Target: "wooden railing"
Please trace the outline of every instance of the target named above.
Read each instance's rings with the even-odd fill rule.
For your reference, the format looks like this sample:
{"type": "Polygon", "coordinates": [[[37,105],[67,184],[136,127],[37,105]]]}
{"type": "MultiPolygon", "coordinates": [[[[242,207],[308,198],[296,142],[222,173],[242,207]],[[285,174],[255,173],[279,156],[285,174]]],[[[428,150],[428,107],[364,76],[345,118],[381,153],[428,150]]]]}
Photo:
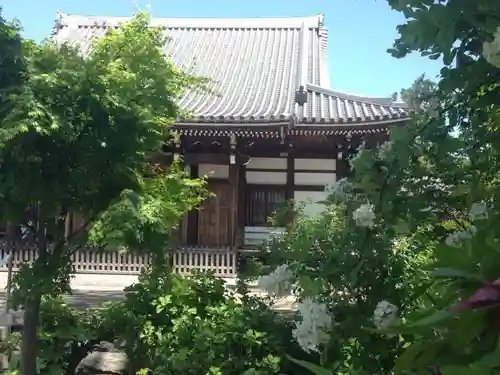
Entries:
{"type": "MultiPolygon", "coordinates": [[[[92,248],[83,248],[74,252],[71,256],[74,272],[79,273],[101,273],[124,274],[139,274],[150,262],[149,255],[138,255],[131,252],[109,251],[98,251],[92,248]]],[[[0,241],[0,256],[3,260],[8,254],[12,254],[13,269],[18,270],[22,264],[34,261],[37,257],[37,251],[35,245],[28,243],[15,246],[10,245],[4,241],[0,241]]]]}
{"type": "MultiPolygon", "coordinates": [[[[108,251],[100,251],[90,248],[76,250],[71,257],[75,273],[92,274],[99,273],[110,274],[137,275],[150,264],[151,258],[147,255],[139,255],[132,252],[108,251]]],[[[218,277],[236,277],[237,252],[229,248],[212,248],[195,246],[181,248],[174,252],[173,259],[174,270],[181,275],[187,275],[196,270],[213,271],[218,277]]],[[[34,244],[25,244],[13,246],[2,240],[0,240],[0,259],[4,259],[7,255],[12,254],[12,260],[13,270],[18,270],[22,264],[34,261],[38,255],[34,244]]],[[[6,272],[8,268],[0,266],[0,272],[6,272]]]]}
{"type": "Polygon", "coordinates": [[[174,257],[173,262],[177,272],[183,275],[187,275],[195,271],[213,271],[216,276],[227,278],[236,278],[237,252],[228,247],[217,248],[194,246],[192,247],[184,247],[174,253],[174,257]]]}

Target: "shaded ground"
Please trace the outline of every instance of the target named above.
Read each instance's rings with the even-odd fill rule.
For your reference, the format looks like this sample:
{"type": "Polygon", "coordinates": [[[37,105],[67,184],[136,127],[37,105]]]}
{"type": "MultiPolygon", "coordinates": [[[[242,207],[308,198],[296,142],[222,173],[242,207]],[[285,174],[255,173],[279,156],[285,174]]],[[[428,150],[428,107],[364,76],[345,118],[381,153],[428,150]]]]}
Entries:
{"type": "MultiPolygon", "coordinates": [[[[81,273],[73,275],[71,282],[71,286],[73,290],[86,291],[120,291],[124,288],[137,282],[138,280],[137,275],[131,275],[109,274],[102,273],[86,274],[81,273]]],[[[3,291],[7,284],[7,272],[2,272],[2,268],[0,268],[0,290],[3,291]]]]}
{"type": "MultiPolygon", "coordinates": [[[[124,294],[122,291],[112,290],[75,290],[72,295],[65,296],[67,302],[75,307],[84,309],[85,308],[96,307],[105,302],[112,301],[118,301],[124,299],[124,294]]],[[[293,304],[293,300],[287,298],[278,302],[275,307],[278,309],[291,309],[293,304]]],[[[5,293],[2,289],[0,292],[0,311],[3,312],[5,304],[5,293]]]]}
{"type": "MultiPolygon", "coordinates": [[[[68,303],[78,308],[84,308],[95,307],[104,302],[111,301],[115,301],[120,300],[124,298],[124,293],[120,291],[74,291],[73,294],[65,297],[68,303]]],[[[2,290],[0,293],[0,311],[4,311],[5,301],[5,294],[2,290]]]]}
{"type": "MultiPolygon", "coordinates": [[[[83,309],[88,308],[96,307],[105,302],[122,300],[124,297],[124,292],[120,290],[74,290],[72,295],[64,296],[67,303],[77,308],[83,309]]],[[[281,311],[288,312],[295,310],[293,298],[289,297],[279,301],[274,305],[274,309],[281,311]]],[[[0,290],[0,315],[5,311],[5,294],[4,290],[0,290]]],[[[22,324],[22,312],[18,312],[14,314],[14,325],[18,325],[22,324]]],[[[261,294],[255,292],[253,294],[261,294]]]]}

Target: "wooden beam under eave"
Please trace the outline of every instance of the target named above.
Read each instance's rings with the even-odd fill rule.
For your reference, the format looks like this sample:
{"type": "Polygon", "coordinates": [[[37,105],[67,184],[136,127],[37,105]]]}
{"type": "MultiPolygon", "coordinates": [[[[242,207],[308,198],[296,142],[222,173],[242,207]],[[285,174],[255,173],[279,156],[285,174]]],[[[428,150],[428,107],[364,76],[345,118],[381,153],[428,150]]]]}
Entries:
{"type": "MultiPolygon", "coordinates": [[[[189,165],[209,164],[220,165],[230,165],[230,154],[224,153],[185,153],[183,157],[184,162],[189,165]]],[[[236,154],[235,159],[236,165],[242,165],[248,163],[248,156],[236,154]]]]}
{"type": "Polygon", "coordinates": [[[224,153],[186,153],[183,158],[187,164],[191,165],[208,164],[225,165],[229,165],[229,155],[224,153]]]}
{"type": "Polygon", "coordinates": [[[305,158],[324,158],[326,159],[334,157],[332,150],[334,150],[337,144],[341,143],[344,137],[336,136],[338,135],[324,136],[318,136],[312,137],[295,135],[290,137],[289,141],[293,142],[294,153],[296,157],[305,158]]]}

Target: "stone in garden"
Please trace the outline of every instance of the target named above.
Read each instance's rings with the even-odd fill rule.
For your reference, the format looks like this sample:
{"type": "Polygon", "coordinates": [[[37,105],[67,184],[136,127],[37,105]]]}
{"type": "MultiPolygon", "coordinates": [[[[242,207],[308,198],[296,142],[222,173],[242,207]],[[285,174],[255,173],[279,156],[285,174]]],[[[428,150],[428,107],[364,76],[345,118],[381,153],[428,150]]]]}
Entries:
{"type": "Polygon", "coordinates": [[[75,373],[77,375],[123,375],[127,374],[128,359],[125,353],[121,350],[116,348],[112,343],[106,342],[102,342],[94,348],[86,357],[82,359],[76,368],[75,373]]]}

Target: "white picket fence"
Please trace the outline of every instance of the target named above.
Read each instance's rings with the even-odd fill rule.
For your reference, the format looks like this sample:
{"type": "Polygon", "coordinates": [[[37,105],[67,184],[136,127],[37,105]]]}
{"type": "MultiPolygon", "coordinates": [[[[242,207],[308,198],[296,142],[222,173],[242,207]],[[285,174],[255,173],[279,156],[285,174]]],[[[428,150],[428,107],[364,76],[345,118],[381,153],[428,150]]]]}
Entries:
{"type": "Polygon", "coordinates": [[[194,246],[190,248],[186,246],[175,252],[173,256],[173,262],[176,272],[182,275],[188,275],[195,271],[213,271],[217,276],[225,278],[236,278],[237,260],[237,251],[233,250],[229,247],[220,247],[216,249],[215,248],[194,246]]]}
{"type": "MultiPolygon", "coordinates": [[[[108,251],[99,251],[89,248],[77,250],[72,255],[72,261],[75,273],[92,274],[110,274],[137,275],[152,261],[148,255],[139,255],[132,252],[108,251]]],[[[181,275],[188,275],[197,270],[212,271],[217,276],[227,278],[236,278],[237,252],[230,248],[216,248],[192,246],[190,247],[182,247],[174,252],[173,259],[174,270],[181,275]]],[[[2,240],[0,240],[0,259],[4,259],[11,253],[13,258],[13,270],[17,270],[22,264],[33,261],[38,256],[34,244],[25,244],[13,246],[2,240]]],[[[0,267],[0,272],[7,272],[6,267],[0,267]]]]}

